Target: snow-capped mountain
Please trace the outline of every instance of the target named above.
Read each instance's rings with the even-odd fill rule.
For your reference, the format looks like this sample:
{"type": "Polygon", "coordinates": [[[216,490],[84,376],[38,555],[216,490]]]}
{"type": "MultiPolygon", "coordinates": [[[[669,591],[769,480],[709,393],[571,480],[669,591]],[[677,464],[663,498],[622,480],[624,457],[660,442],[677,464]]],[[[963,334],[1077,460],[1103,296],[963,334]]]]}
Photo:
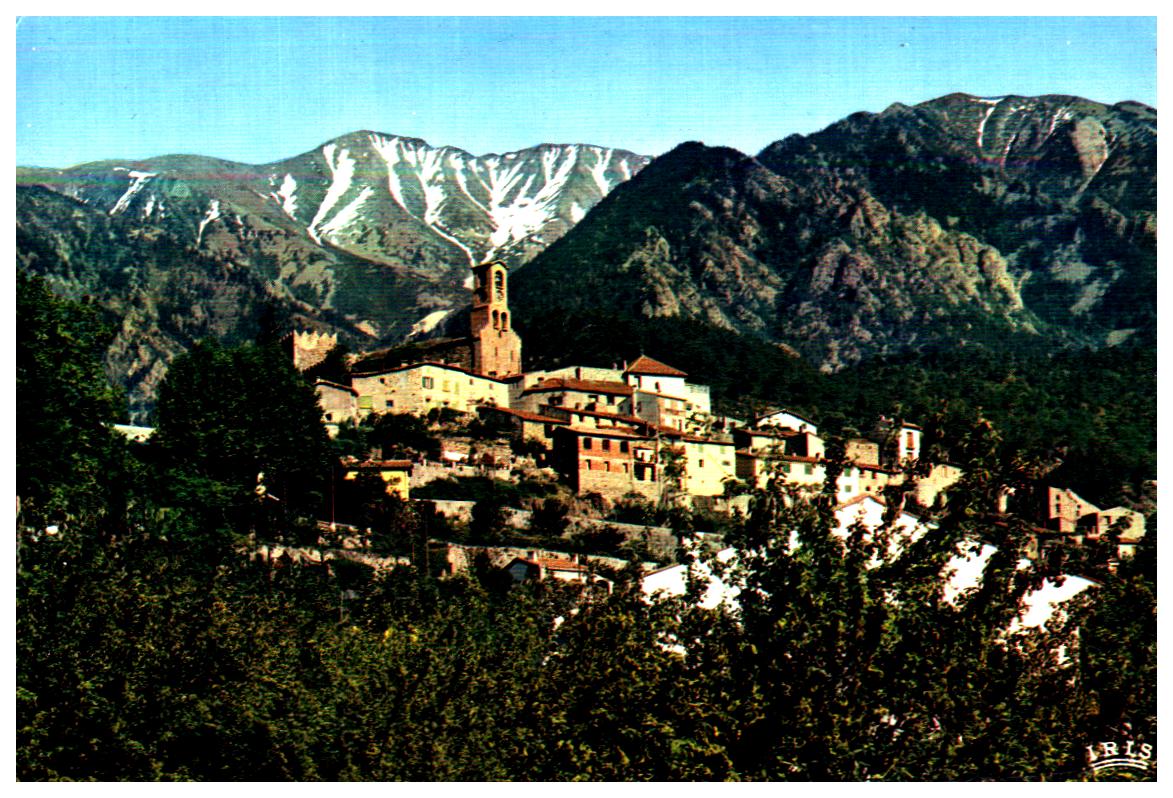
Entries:
{"type": "Polygon", "coordinates": [[[474,156],[455,147],[433,147],[421,140],[366,131],[347,134],[307,153],[272,164],[253,166],[191,156],[171,156],[133,163],[103,162],[61,170],[24,170],[21,182],[37,182],[143,231],[158,228],[174,235],[179,243],[238,267],[264,268],[273,256],[282,262],[267,275],[281,290],[325,309],[337,310],[382,337],[405,333],[415,321],[435,311],[462,303],[468,268],[491,257],[515,266],[526,262],[572,227],[606,194],[639,171],[650,159],[630,152],[587,145],[543,145],[501,155],[474,156]],[[369,264],[390,267],[394,275],[422,282],[418,296],[400,297],[392,314],[372,312],[339,295],[348,282],[334,263],[343,252],[369,264]]]}
{"type": "Polygon", "coordinates": [[[370,220],[382,212],[391,221],[420,228],[451,248],[453,265],[464,268],[494,257],[517,263],[526,261],[581,219],[596,202],[643,167],[649,159],[624,151],[584,145],[545,145],[502,155],[473,156],[453,147],[434,148],[420,140],[367,132],[353,134],[329,143],[313,153],[269,166],[270,197],[315,240],[371,256],[370,220]]]}

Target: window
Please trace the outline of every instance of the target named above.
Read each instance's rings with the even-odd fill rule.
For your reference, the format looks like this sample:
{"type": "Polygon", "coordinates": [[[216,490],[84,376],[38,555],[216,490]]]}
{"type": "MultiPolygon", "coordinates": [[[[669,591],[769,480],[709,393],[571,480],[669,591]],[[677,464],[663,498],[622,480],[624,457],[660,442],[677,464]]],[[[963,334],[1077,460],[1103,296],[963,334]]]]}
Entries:
{"type": "Polygon", "coordinates": [[[583,437],[582,449],[589,450],[593,448],[592,438],[587,437],[583,437]]]}
{"type": "Polygon", "coordinates": [[[611,441],[608,439],[603,439],[601,442],[602,446],[601,447],[603,451],[610,451],[610,445],[611,441]]]}
{"type": "Polygon", "coordinates": [[[426,389],[430,389],[434,387],[434,378],[426,376],[422,378],[422,387],[426,389]]]}
{"type": "Polygon", "coordinates": [[[629,452],[629,443],[626,441],[620,441],[620,452],[625,453],[629,452]]]}
{"type": "Polygon", "coordinates": [[[805,467],[805,474],[808,475],[812,475],[813,473],[813,466],[810,464],[806,464],[805,467]]]}
{"type": "Polygon", "coordinates": [[[704,468],[704,461],[705,460],[701,459],[698,462],[698,467],[703,468],[704,468]]]}

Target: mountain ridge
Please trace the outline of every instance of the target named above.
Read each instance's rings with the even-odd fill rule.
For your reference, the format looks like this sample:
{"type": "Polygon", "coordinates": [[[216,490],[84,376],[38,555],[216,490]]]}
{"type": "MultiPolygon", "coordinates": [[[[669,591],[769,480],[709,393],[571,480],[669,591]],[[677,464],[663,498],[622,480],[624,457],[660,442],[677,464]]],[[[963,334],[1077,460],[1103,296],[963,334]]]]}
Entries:
{"type": "MultiPolygon", "coordinates": [[[[336,332],[351,349],[377,348],[459,327],[470,263],[498,257],[516,271],[512,291],[517,325],[559,336],[558,314],[617,313],[636,319],[683,317],[761,339],[832,371],[872,357],[960,346],[1105,346],[1132,339],[1156,340],[1156,114],[1139,102],[1105,104],[1067,96],[981,98],[957,93],[925,102],[853,114],[815,133],[782,137],[754,155],[688,141],[656,159],[594,145],[542,145],[509,153],[474,156],[457,147],[371,131],[352,131],[299,155],[257,166],[188,154],[130,161],[107,160],[65,169],[18,168],[17,265],[48,277],[63,294],[91,294],[124,325],[123,348],[144,347],[162,363],[201,335],[247,335],[258,307],[289,323],[336,332]],[[188,315],[158,291],[197,298],[188,315]]],[[[107,367],[127,383],[137,408],[148,408],[155,380],[136,381],[114,357],[107,367]]]]}
{"type": "Polygon", "coordinates": [[[895,103],[880,113],[858,112],[810,136],[791,135],[768,146],[755,156],[693,142],[676,147],[598,205],[589,218],[517,273],[521,322],[546,312],[535,297],[553,295],[569,310],[597,303],[639,316],[679,315],[704,320],[796,349],[828,370],[922,346],[1003,345],[1024,335],[1048,341],[1050,346],[1111,345],[1134,335],[1155,336],[1155,112],[1132,102],[1122,114],[1102,104],[1066,96],[985,98],[956,94],[910,107],[895,103]],[[599,271],[588,280],[575,277],[592,268],[599,271]]]}

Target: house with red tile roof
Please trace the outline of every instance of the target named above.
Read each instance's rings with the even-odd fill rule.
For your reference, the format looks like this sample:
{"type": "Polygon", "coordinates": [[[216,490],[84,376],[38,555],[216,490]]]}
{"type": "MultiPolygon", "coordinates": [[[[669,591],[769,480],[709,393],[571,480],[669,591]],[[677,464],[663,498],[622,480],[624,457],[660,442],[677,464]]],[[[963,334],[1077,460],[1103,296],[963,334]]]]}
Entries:
{"type": "Polygon", "coordinates": [[[530,551],[527,556],[514,558],[505,569],[516,582],[535,580],[553,579],[572,583],[602,587],[609,593],[612,587],[611,581],[595,573],[575,555],[571,555],[571,559],[542,552],[530,551]]]}
{"type": "Polygon", "coordinates": [[[523,390],[514,407],[537,413],[543,405],[627,414],[631,414],[632,387],[626,383],[606,381],[585,380],[563,377],[556,377],[543,380],[523,390]]]}

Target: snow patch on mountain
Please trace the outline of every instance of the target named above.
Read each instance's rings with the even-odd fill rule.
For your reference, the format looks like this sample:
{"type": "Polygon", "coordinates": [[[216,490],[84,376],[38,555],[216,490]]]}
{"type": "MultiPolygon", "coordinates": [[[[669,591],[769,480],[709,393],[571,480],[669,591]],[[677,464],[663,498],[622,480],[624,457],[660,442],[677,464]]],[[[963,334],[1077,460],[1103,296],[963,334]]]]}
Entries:
{"type": "Polygon", "coordinates": [[[277,191],[270,194],[271,197],[280,204],[283,211],[291,218],[295,218],[298,200],[296,195],[297,183],[291,174],[286,173],[281,185],[277,191]]]}
{"type": "Polygon", "coordinates": [[[531,174],[521,188],[517,199],[511,202],[508,199],[523,176],[523,163],[512,164],[502,172],[497,171],[495,162],[489,160],[487,174],[491,204],[490,214],[496,228],[490,236],[491,249],[486,257],[491,259],[500,248],[509,243],[523,241],[557,215],[557,203],[578,161],[578,149],[567,146],[563,152],[553,148],[542,153],[541,160],[543,183],[535,194],[530,190],[536,176],[531,174]],[[560,151],[565,157],[559,158],[560,151]]]}
{"type": "Polygon", "coordinates": [[[467,257],[470,267],[476,265],[477,260],[471,249],[448,231],[441,223],[441,209],[447,198],[443,178],[443,155],[441,151],[422,148],[397,137],[388,139],[372,134],[368,140],[387,165],[388,189],[399,206],[412,217],[426,225],[442,238],[459,248],[467,257]],[[413,176],[419,184],[422,194],[423,206],[418,213],[409,208],[399,171],[396,167],[401,164],[410,167],[409,178],[413,176]]]}
{"type": "Polygon", "coordinates": [[[220,218],[221,212],[220,201],[217,199],[212,199],[208,210],[204,217],[201,221],[197,232],[196,247],[198,248],[201,242],[203,233],[207,225],[211,222],[220,218]]]}
{"type": "Polygon", "coordinates": [[[335,204],[349,191],[353,179],[356,162],[349,154],[349,150],[344,148],[339,152],[334,144],[330,143],[324,146],[322,151],[332,175],[332,181],[323,200],[310,224],[307,228],[307,232],[316,243],[321,244],[321,240],[317,231],[318,227],[335,204]],[[336,152],[338,156],[335,161],[336,152]]]}
{"type": "Polygon", "coordinates": [[[339,232],[358,218],[358,212],[360,208],[372,194],[374,189],[370,186],[366,186],[360,191],[359,195],[349,203],[329,220],[321,226],[319,231],[322,236],[329,236],[339,232]]]}
{"type": "Polygon", "coordinates": [[[983,135],[985,126],[990,117],[996,109],[996,103],[989,106],[978,127],[977,136],[977,148],[980,154],[983,146],[983,135]]]}
{"type": "Polygon", "coordinates": [[[606,176],[606,169],[613,150],[596,150],[595,153],[596,158],[595,163],[590,169],[590,173],[594,180],[599,190],[601,196],[606,196],[610,189],[606,176]]]}
{"type": "Polygon", "coordinates": [[[1047,134],[1047,139],[1051,136],[1059,123],[1069,120],[1074,117],[1069,107],[1065,106],[1054,113],[1052,117],[1047,134]]]}
{"type": "Polygon", "coordinates": [[[157,173],[127,170],[123,167],[114,167],[115,171],[126,171],[132,182],[120,198],[109,212],[111,216],[118,214],[126,210],[132,200],[145,186],[150,178],[156,177],[157,173]]]}

